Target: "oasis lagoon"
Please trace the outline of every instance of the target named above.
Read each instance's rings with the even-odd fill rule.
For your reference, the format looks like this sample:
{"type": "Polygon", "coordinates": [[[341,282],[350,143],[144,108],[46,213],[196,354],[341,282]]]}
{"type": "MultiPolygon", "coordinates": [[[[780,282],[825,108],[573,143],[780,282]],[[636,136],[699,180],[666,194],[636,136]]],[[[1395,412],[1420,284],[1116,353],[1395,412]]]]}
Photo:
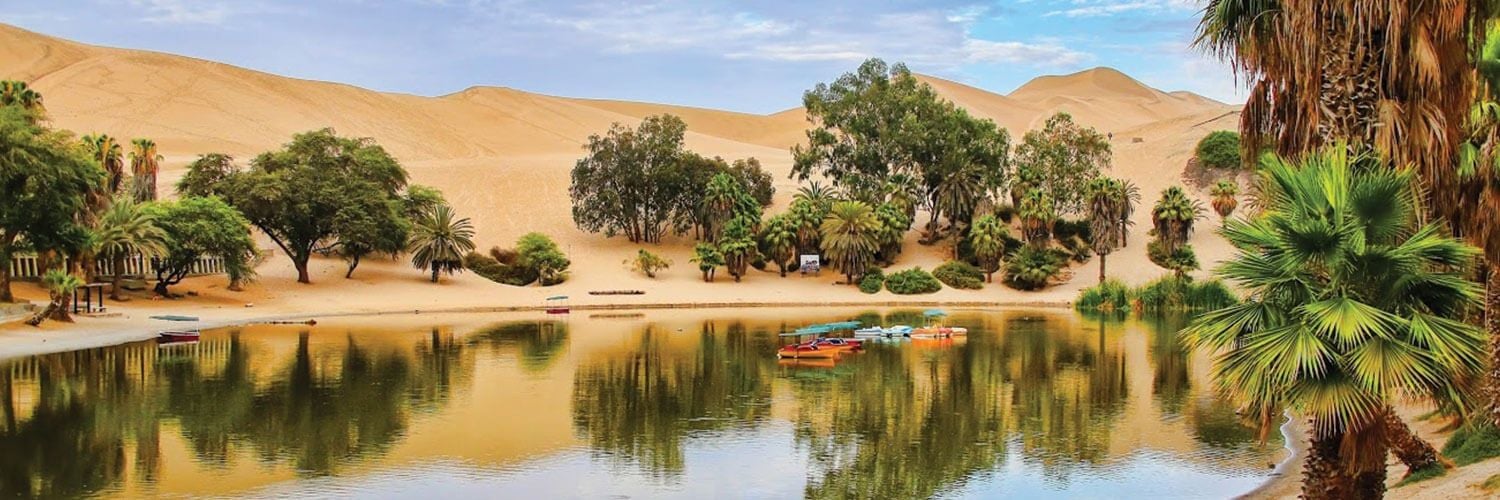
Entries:
{"type": "Polygon", "coordinates": [[[152,342],[0,361],[0,496],[125,498],[175,496],[542,497],[840,498],[1009,497],[1228,497],[1248,492],[1272,477],[1271,466],[1286,456],[1278,434],[1262,438],[1209,384],[1209,356],[1185,351],[1174,337],[1181,319],[1111,321],[1058,310],[954,310],[948,323],[969,328],[968,337],[945,341],[878,343],[834,361],[792,362],[775,359],[780,333],[808,324],[853,319],[869,324],[921,324],[921,310],[817,309],[744,309],[611,312],[383,316],[339,319],[309,326],[253,326],[207,331],[197,344],[162,346],[152,342]]]}

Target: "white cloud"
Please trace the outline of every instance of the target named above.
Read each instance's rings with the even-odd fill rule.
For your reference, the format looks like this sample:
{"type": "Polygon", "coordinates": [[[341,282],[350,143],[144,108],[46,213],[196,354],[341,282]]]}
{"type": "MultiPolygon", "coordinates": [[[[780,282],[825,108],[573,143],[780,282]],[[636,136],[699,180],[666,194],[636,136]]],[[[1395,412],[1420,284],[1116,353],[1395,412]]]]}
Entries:
{"type": "Polygon", "coordinates": [[[143,9],[146,13],[142,20],[153,23],[172,24],[222,24],[234,10],[227,4],[221,2],[208,0],[130,0],[130,4],[136,8],[143,9]]]}
{"type": "Polygon", "coordinates": [[[1071,0],[1070,4],[1077,7],[1049,11],[1043,16],[1090,17],[1111,16],[1117,14],[1135,11],[1175,11],[1197,9],[1201,0],[1071,0]]]}

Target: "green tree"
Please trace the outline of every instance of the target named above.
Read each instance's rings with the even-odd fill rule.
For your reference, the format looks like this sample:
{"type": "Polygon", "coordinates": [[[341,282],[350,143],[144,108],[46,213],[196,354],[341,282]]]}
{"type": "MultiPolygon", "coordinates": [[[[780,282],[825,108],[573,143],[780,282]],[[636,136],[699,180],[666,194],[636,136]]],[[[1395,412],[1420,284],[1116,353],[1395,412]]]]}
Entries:
{"type": "Polygon", "coordinates": [[[1230,215],[1235,211],[1239,203],[1236,197],[1238,194],[1238,185],[1232,181],[1222,180],[1216,183],[1210,190],[1211,200],[1211,205],[1216,212],[1221,216],[1221,220],[1227,220],[1230,215]]]}
{"type": "Polygon", "coordinates": [[[1085,198],[1091,231],[1090,245],[1100,258],[1099,275],[1099,284],[1106,280],[1106,259],[1124,239],[1123,228],[1119,223],[1128,198],[1123,183],[1115,179],[1104,177],[1099,177],[1090,182],[1086,188],[1085,198]]]}
{"type": "MultiPolygon", "coordinates": [[[[104,184],[105,172],[65,133],[52,131],[38,125],[32,114],[18,106],[0,106],[0,263],[8,263],[24,239],[28,247],[41,251],[80,246],[85,242],[85,229],[77,224],[75,215],[85,208],[85,196],[92,187],[104,184]]],[[[10,285],[10,265],[0,265],[0,302],[15,301],[10,285]]]]}
{"type": "Polygon", "coordinates": [[[1491,370],[1484,385],[1488,414],[1485,419],[1490,426],[1500,428],[1500,312],[1500,271],[1500,169],[1492,168],[1500,163],[1500,27],[1492,24],[1477,63],[1482,86],[1481,92],[1471,110],[1464,132],[1465,141],[1459,147],[1457,175],[1460,189],[1449,190],[1444,194],[1460,196],[1446,200],[1454,211],[1452,218],[1455,231],[1484,251],[1488,277],[1485,312],[1486,326],[1490,339],[1491,370]]]}
{"type": "Polygon", "coordinates": [[[1265,211],[1251,220],[1230,220],[1220,232],[1236,247],[1236,255],[1218,270],[1250,293],[1248,301],[1203,315],[1182,333],[1192,346],[1219,353],[1214,371],[1217,382],[1266,423],[1285,407],[1311,418],[1312,445],[1304,469],[1303,495],[1312,498],[1380,498],[1384,492],[1388,435],[1383,423],[1391,403],[1400,395],[1417,394],[1452,402],[1462,380],[1478,375],[1484,367],[1484,333],[1454,318],[1477,302],[1480,290],[1458,270],[1472,262],[1477,250],[1445,235],[1441,226],[1419,223],[1409,173],[1386,169],[1373,157],[1351,157],[1343,145],[1335,145],[1297,165],[1276,159],[1263,163],[1261,184],[1266,202],[1265,211]]]}
{"type": "Polygon", "coordinates": [[[293,262],[300,283],[310,283],[308,263],[318,245],[348,245],[357,249],[389,249],[386,230],[369,230],[373,225],[400,224],[402,193],[407,184],[407,173],[397,161],[371,139],[339,137],[331,128],[298,134],[280,150],[263,153],[252,160],[250,170],[242,171],[228,164],[223,156],[207,156],[192,164],[179,188],[199,195],[206,190],[225,199],[274,242],[293,262]],[[340,216],[340,211],[363,210],[365,214],[340,216]]]}
{"type": "Polygon", "coordinates": [[[522,236],[517,243],[516,250],[517,256],[516,260],[517,264],[538,277],[538,285],[543,286],[550,286],[563,282],[571,262],[566,255],[553,240],[544,234],[533,232],[522,236]]]}
{"type": "Polygon", "coordinates": [[[123,157],[122,146],[111,136],[104,134],[98,135],[87,135],[82,138],[83,143],[91,155],[107,173],[106,187],[111,196],[122,192],[126,175],[123,157]]]}
{"type": "Polygon", "coordinates": [[[736,282],[740,281],[747,270],[751,261],[756,258],[758,252],[753,225],[754,221],[747,217],[737,216],[726,224],[718,242],[719,250],[724,258],[726,268],[736,282]]]}
{"type": "Polygon", "coordinates": [[[874,260],[879,250],[879,233],[882,225],[868,204],[856,201],[842,201],[834,204],[821,226],[821,241],[823,254],[831,260],[833,267],[845,274],[846,284],[855,285],[858,277],[862,276],[866,269],[874,260]]]}
{"type": "Polygon", "coordinates": [[[1060,112],[1048,119],[1042,129],[1030,131],[1025,135],[1021,144],[1017,147],[1014,161],[1019,168],[1029,172],[1032,187],[1042,190],[1052,201],[1060,214],[1079,214],[1086,208],[1084,200],[1085,185],[1110,167],[1112,154],[1108,139],[1093,128],[1080,126],[1066,113],[1060,112]]]}
{"type": "Polygon", "coordinates": [[[1185,191],[1180,186],[1172,186],[1164,190],[1161,197],[1153,208],[1152,217],[1154,227],[1153,233],[1161,243],[1166,254],[1173,254],[1179,248],[1187,244],[1195,221],[1203,217],[1205,211],[1199,202],[1188,197],[1185,191]]]}
{"type": "Polygon", "coordinates": [[[475,247],[473,240],[474,232],[472,224],[468,218],[456,219],[452,208],[446,205],[439,205],[422,216],[413,227],[408,249],[412,255],[412,265],[418,269],[431,270],[431,282],[438,283],[441,273],[453,274],[464,269],[463,256],[472,251],[475,247]]]}
{"type": "Polygon", "coordinates": [[[633,271],[643,273],[649,278],[655,278],[658,271],[669,268],[671,264],[671,260],[661,257],[644,249],[639,249],[635,258],[627,261],[633,271]]]}
{"type": "Polygon", "coordinates": [[[240,266],[254,259],[257,252],[250,234],[249,224],[240,213],[216,197],[188,197],[178,200],[145,204],[141,210],[166,234],[166,254],[157,260],[155,294],[170,297],[170,286],[180,283],[191,271],[193,265],[203,256],[217,256],[225,260],[226,266],[240,266]]]}
{"type": "Polygon", "coordinates": [[[77,288],[83,286],[83,281],[75,275],[60,269],[53,269],[48,271],[42,276],[41,287],[49,292],[49,301],[46,307],[39,311],[26,321],[27,325],[36,326],[47,320],[52,320],[66,322],[73,322],[69,312],[69,302],[77,288]]]}
{"type": "Polygon", "coordinates": [[[1009,228],[993,215],[985,215],[975,220],[969,234],[970,244],[974,251],[981,268],[985,273],[987,282],[993,282],[993,274],[1000,269],[1005,250],[1005,239],[1009,234],[1009,228]]]}
{"type": "Polygon", "coordinates": [[[26,119],[34,123],[45,116],[45,111],[42,94],[29,87],[27,83],[22,81],[5,80],[0,82],[0,106],[11,106],[19,108],[27,112],[26,119]]]}
{"type": "Polygon", "coordinates": [[[797,257],[798,238],[797,229],[792,214],[788,213],[775,216],[767,219],[763,226],[760,236],[760,247],[765,256],[776,264],[781,277],[785,277],[788,264],[795,261],[797,257]]]}
{"type": "Polygon", "coordinates": [[[118,301],[124,300],[121,287],[127,257],[137,254],[148,260],[167,256],[170,241],[167,233],[157,225],[155,220],[142,204],[138,204],[128,194],[117,197],[101,217],[95,233],[95,241],[99,255],[109,259],[112,266],[111,281],[111,299],[118,301]]]}
{"type": "Polygon", "coordinates": [[[135,139],[131,142],[133,146],[130,156],[133,185],[132,189],[136,201],[141,202],[154,201],[158,199],[157,188],[157,177],[163,156],[158,153],[157,147],[153,140],[146,139],[135,139]]]}
{"type": "Polygon", "coordinates": [[[938,219],[945,217],[951,222],[966,223],[965,213],[972,213],[977,193],[987,193],[1003,185],[1008,167],[1009,136],[991,121],[972,117],[968,112],[941,98],[931,87],[917,80],[903,64],[889,65],[878,59],[869,59],[857,69],[827,84],[821,83],[804,94],[804,106],[814,127],[807,133],[808,143],[793,147],[793,177],[804,180],[817,176],[827,178],[849,198],[873,205],[880,202],[885,181],[895,174],[905,174],[920,181],[922,203],[930,208],[929,228],[936,228],[938,219]],[[943,186],[950,177],[961,178],[943,186]]]}
{"type": "Polygon", "coordinates": [[[1057,219],[1057,213],[1053,199],[1043,189],[1034,188],[1025,194],[1020,204],[1017,208],[1017,215],[1020,219],[1022,233],[1028,244],[1040,248],[1045,248],[1050,244],[1053,227],[1057,219]]]}
{"type": "MultiPolygon", "coordinates": [[[[380,253],[395,257],[405,250],[415,224],[427,220],[421,217],[409,220],[404,212],[406,208],[402,199],[379,200],[373,197],[361,197],[350,200],[357,204],[344,207],[337,211],[333,222],[338,229],[339,239],[333,244],[333,250],[347,262],[346,279],[350,279],[364,257],[371,254],[380,253]]],[[[428,213],[434,212],[437,207],[433,207],[428,213]]]]}
{"type": "Polygon", "coordinates": [[[717,246],[707,243],[698,243],[694,248],[694,256],[691,261],[697,264],[705,282],[712,282],[717,268],[726,264],[724,257],[720,252],[717,246]]]}
{"type": "Polygon", "coordinates": [[[1237,168],[1241,165],[1241,153],[1240,136],[1237,132],[1220,130],[1212,132],[1199,141],[1195,149],[1195,156],[1199,163],[1210,168],[1228,169],[1237,168]]]}
{"type": "Polygon", "coordinates": [[[680,118],[670,115],[648,116],[635,130],[616,123],[604,136],[592,135],[586,147],[588,155],[578,161],[571,173],[570,195],[573,201],[572,217],[579,228],[591,232],[604,232],[607,237],[622,233],[633,243],[658,242],[667,231],[676,211],[681,210],[678,200],[686,189],[703,189],[687,184],[683,144],[686,125],[680,118]]]}
{"type": "Polygon", "coordinates": [[[902,245],[906,232],[910,229],[912,220],[902,208],[892,203],[882,203],[875,208],[875,216],[879,222],[879,229],[877,237],[879,244],[877,260],[888,265],[894,262],[896,256],[902,252],[902,245]]]}
{"type": "Polygon", "coordinates": [[[190,196],[203,197],[212,196],[220,192],[220,183],[225,182],[238,172],[233,156],[217,153],[209,153],[200,156],[189,164],[186,171],[175,187],[178,196],[190,196]]]}

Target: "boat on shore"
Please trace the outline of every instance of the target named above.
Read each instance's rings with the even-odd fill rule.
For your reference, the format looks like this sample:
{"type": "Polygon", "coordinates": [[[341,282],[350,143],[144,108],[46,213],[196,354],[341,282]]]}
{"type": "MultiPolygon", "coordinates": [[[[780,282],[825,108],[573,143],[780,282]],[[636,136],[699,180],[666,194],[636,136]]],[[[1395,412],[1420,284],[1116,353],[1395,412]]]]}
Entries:
{"type": "Polygon", "coordinates": [[[167,330],[158,332],[158,340],[159,344],[168,344],[190,342],[195,342],[200,339],[201,333],[199,330],[167,330]]]}

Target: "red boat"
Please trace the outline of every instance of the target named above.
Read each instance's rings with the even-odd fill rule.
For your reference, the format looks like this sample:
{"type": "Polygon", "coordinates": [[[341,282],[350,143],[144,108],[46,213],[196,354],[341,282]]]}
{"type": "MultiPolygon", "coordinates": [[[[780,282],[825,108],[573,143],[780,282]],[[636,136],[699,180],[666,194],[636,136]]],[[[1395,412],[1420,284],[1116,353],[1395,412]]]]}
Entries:
{"type": "Polygon", "coordinates": [[[821,345],[815,342],[809,342],[784,346],[778,350],[777,355],[781,358],[804,359],[831,359],[837,357],[839,353],[845,349],[836,347],[829,345],[821,345]]]}
{"type": "Polygon", "coordinates": [[[170,330],[159,332],[158,338],[159,342],[164,343],[191,342],[200,340],[200,331],[196,330],[170,330]]]}
{"type": "Polygon", "coordinates": [[[810,342],[823,346],[831,346],[845,350],[863,349],[863,340],[839,338],[820,338],[810,342]]]}
{"type": "Polygon", "coordinates": [[[559,314],[567,314],[571,312],[567,302],[569,297],[560,295],[546,298],[544,309],[545,313],[550,315],[559,314]]]}

